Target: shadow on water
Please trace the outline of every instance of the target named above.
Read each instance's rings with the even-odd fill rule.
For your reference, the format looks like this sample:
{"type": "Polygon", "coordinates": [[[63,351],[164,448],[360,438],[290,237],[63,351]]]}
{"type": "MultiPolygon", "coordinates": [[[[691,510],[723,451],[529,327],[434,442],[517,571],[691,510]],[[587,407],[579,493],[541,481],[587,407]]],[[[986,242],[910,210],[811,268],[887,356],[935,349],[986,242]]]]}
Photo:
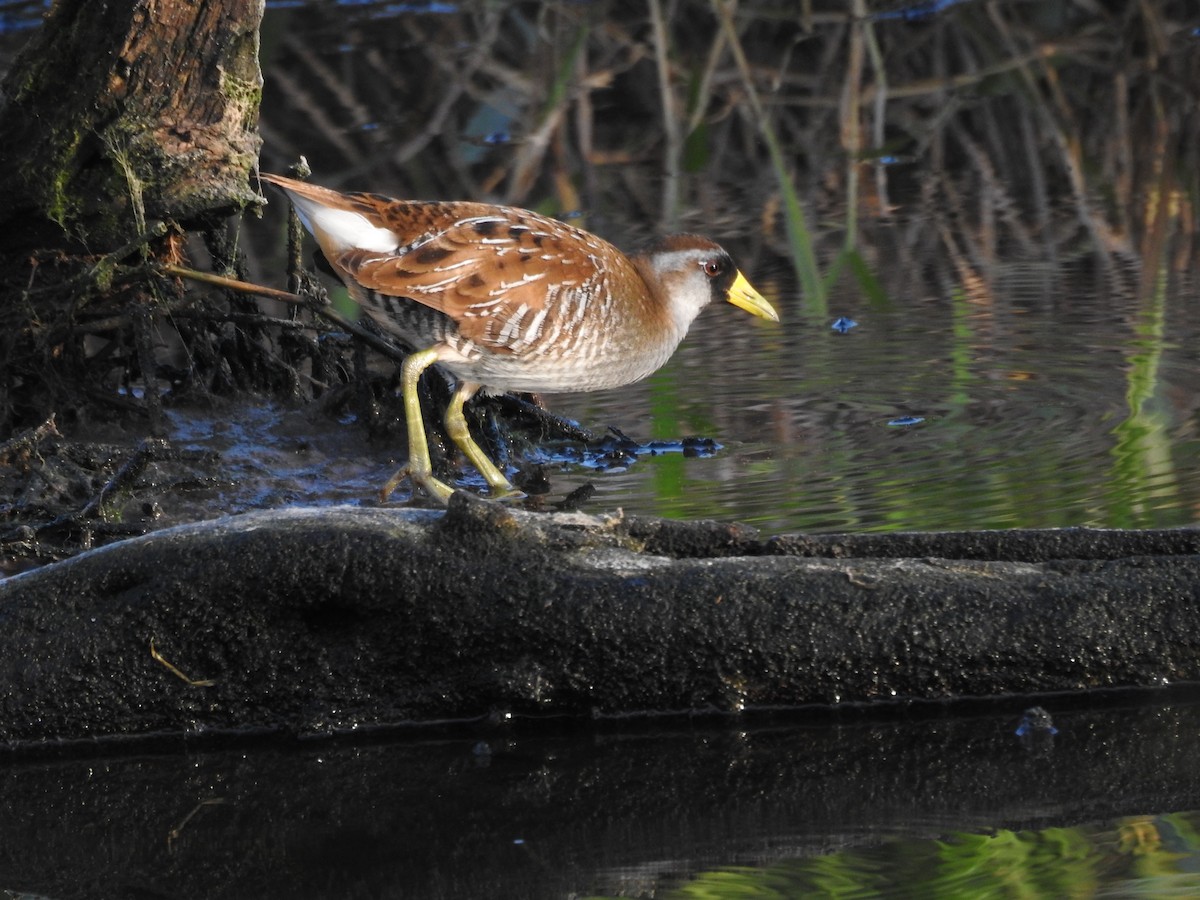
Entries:
{"type": "Polygon", "coordinates": [[[1016,734],[1021,706],[1011,713],[943,718],[935,714],[882,722],[818,716],[812,723],[692,719],[648,725],[601,723],[587,735],[484,726],[461,734],[370,744],[325,743],[291,750],[215,751],[5,765],[0,771],[7,813],[0,822],[0,887],[50,896],[295,897],[300,896],[462,898],[815,896],[834,890],[845,896],[1008,896],[1028,890],[1038,896],[1099,895],[1139,885],[1146,890],[1195,892],[1200,874],[1200,781],[1192,738],[1200,727],[1200,706],[1184,703],[1058,712],[1055,733],[1016,734]]]}

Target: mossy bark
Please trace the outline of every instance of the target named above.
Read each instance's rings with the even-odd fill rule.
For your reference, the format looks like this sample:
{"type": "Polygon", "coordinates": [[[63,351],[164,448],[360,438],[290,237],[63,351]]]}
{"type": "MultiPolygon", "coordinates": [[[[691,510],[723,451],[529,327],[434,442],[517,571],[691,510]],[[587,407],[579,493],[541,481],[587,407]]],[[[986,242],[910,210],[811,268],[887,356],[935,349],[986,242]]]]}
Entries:
{"type": "Polygon", "coordinates": [[[0,229],[9,258],[27,248],[61,245],[64,238],[80,240],[93,252],[104,252],[125,244],[152,219],[169,218],[186,223],[209,220],[244,207],[255,199],[247,177],[257,158],[260,141],[256,128],[262,80],[258,62],[258,32],[264,0],[139,0],[129,3],[96,3],[89,0],[58,0],[5,79],[0,121],[0,229]]]}
{"type": "MultiPolygon", "coordinates": [[[[137,262],[180,262],[185,253],[184,231],[203,230],[216,265],[233,265],[221,237],[227,218],[258,200],[248,181],[261,143],[257,130],[262,81],[257,46],[265,0],[132,0],[112,3],[56,0],[44,23],[21,52],[0,88],[0,377],[0,435],[54,415],[64,426],[89,418],[92,407],[126,409],[145,418],[147,434],[160,432],[158,360],[154,352],[155,311],[164,308],[179,289],[162,279],[148,278],[137,262]],[[141,384],[144,402],[118,387],[141,384]]],[[[196,340],[219,341],[215,325],[196,340]]],[[[204,356],[189,345],[190,357],[204,356]]]]}

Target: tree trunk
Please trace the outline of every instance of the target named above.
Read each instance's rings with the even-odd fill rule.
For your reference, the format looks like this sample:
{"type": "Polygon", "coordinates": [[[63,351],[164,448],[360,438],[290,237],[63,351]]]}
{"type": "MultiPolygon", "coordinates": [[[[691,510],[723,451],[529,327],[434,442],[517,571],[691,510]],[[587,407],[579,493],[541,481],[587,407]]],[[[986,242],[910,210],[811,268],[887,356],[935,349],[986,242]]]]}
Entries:
{"type": "MultiPolygon", "coordinates": [[[[65,425],[88,418],[93,405],[144,415],[147,434],[162,431],[153,312],[170,307],[176,287],[122,262],[179,261],[185,247],[179,231],[158,223],[170,220],[184,229],[203,229],[217,265],[232,265],[232,253],[220,237],[225,218],[257,200],[247,177],[256,164],[260,142],[257,126],[262,80],[258,60],[258,36],[265,0],[56,0],[43,25],[22,51],[0,87],[0,335],[0,434],[54,416],[65,425]],[[141,384],[143,400],[118,387],[141,384]]],[[[214,324],[187,343],[191,358],[208,358],[195,340],[216,344],[228,337],[214,324]]]]}
{"type": "Polygon", "coordinates": [[[171,218],[184,223],[205,222],[254,202],[247,176],[256,162],[260,141],[256,128],[261,89],[257,36],[265,0],[141,0],[107,3],[90,0],[58,0],[5,79],[0,117],[0,227],[12,256],[32,247],[62,246],[64,235],[84,241],[91,252],[112,250],[141,233],[148,220],[171,218]]]}

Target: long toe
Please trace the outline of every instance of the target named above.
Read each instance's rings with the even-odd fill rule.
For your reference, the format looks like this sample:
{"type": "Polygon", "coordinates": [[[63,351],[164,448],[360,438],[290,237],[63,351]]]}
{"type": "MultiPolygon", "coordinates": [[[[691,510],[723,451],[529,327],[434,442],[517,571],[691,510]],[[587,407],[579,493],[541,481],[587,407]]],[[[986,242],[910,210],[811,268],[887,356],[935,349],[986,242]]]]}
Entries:
{"type": "Polygon", "coordinates": [[[510,501],[519,501],[524,499],[528,496],[525,492],[508,483],[507,487],[494,485],[489,488],[488,499],[510,501]]]}
{"type": "Polygon", "coordinates": [[[410,467],[406,466],[397,471],[380,489],[379,496],[381,502],[386,501],[395,490],[406,478],[412,481],[414,488],[420,488],[433,499],[443,506],[447,505],[451,495],[455,492],[454,488],[437,479],[430,473],[413,472],[410,467]]]}

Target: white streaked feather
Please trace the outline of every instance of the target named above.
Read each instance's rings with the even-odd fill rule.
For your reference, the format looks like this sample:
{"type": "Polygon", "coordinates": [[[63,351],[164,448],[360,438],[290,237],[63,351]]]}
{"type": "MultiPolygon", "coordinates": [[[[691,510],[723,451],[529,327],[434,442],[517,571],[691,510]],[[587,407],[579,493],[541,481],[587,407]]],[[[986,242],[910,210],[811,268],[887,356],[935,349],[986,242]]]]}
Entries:
{"type": "Polygon", "coordinates": [[[545,320],[547,316],[547,309],[540,309],[534,316],[531,322],[526,328],[525,332],[520,341],[521,345],[528,345],[537,339],[541,332],[545,320]]]}
{"type": "Polygon", "coordinates": [[[510,316],[506,321],[501,331],[498,336],[498,340],[503,343],[511,341],[520,329],[522,320],[529,311],[529,307],[523,302],[510,316]]]}

